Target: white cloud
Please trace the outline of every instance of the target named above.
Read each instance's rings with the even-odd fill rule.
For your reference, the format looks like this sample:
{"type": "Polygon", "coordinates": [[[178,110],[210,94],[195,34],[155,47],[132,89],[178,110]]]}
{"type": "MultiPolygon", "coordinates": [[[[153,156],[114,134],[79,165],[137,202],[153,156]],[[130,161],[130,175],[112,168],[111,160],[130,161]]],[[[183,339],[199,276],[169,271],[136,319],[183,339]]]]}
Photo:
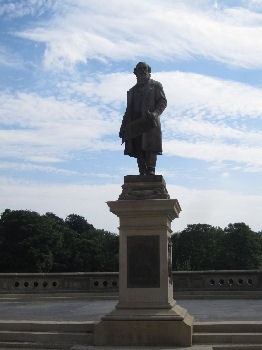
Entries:
{"type": "MultiPolygon", "coordinates": [[[[46,185],[34,183],[29,183],[15,182],[4,178],[0,178],[0,189],[1,193],[0,204],[0,212],[7,208],[12,209],[25,209],[37,211],[38,213],[52,212],[61,217],[65,217],[69,214],[74,213],[84,216],[92,224],[97,228],[101,228],[118,233],[117,227],[119,226],[118,218],[110,212],[106,204],[107,201],[117,200],[121,190],[120,185],[113,185],[109,183],[104,185],[95,186],[71,185],[46,185]]],[[[166,185],[171,198],[177,198],[182,208],[179,219],[174,220],[172,227],[174,231],[182,230],[189,224],[204,223],[224,227],[230,223],[239,222],[244,222],[250,226],[255,231],[261,230],[261,222],[259,214],[262,209],[262,200],[261,196],[256,196],[237,194],[219,190],[209,190],[193,189],[170,185],[166,185]]]]}
{"type": "Polygon", "coordinates": [[[75,82],[70,81],[66,81],[58,83],[58,88],[63,90],[65,92],[70,96],[74,96],[75,95],[89,99],[96,103],[113,106],[114,108],[119,109],[123,103],[126,103],[126,92],[131,86],[135,84],[135,77],[133,74],[125,73],[120,73],[102,74],[98,73],[96,76],[92,76],[87,78],[88,82],[83,82],[79,81],[75,82]]]}
{"type": "Polygon", "coordinates": [[[261,148],[247,147],[244,145],[240,146],[230,145],[219,143],[194,143],[179,141],[168,141],[164,143],[165,153],[170,156],[174,156],[175,155],[180,157],[200,159],[201,160],[212,162],[230,161],[238,163],[242,163],[242,167],[247,171],[251,166],[254,170],[255,165],[257,171],[262,171],[262,156],[261,148]]]}
{"type": "Polygon", "coordinates": [[[23,0],[18,2],[16,1],[9,1],[5,3],[2,3],[0,9],[0,16],[5,15],[9,17],[10,18],[22,17],[30,15],[33,16],[39,16],[41,15],[48,10],[54,7],[55,7],[56,0],[39,0],[35,1],[29,0],[23,0]]]}
{"type": "Polygon", "coordinates": [[[106,201],[118,199],[119,186],[110,184],[97,186],[79,185],[67,185],[55,184],[47,185],[35,183],[12,181],[4,178],[0,178],[0,190],[1,194],[0,203],[0,212],[7,208],[14,210],[17,209],[26,209],[36,211],[42,214],[46,212],[52,212],[61,217],[65,217],[70,214],[75,213],[84,216],[92,224],[97,228],[102,228],[116,232],[118,227],[117,218],[109,212],[106,201]]]}
{"type": "Polygon", "coordinates": [[[0,169],[5,170],[10,170],[18,172],[21,174],[24,172],[40,171],[42,173],[57,174],[64,176],[75,176],[75,175],[87,178],[92,177],[98,178],[109,179],[117,178],[120,176],[117,174],[99,173],[95,173],[91,171],[89,172],[78,171],[65,169],[60,167],[47,165],[40,165],[33,163],[34,162],[48,162],[46,163],[55,162],[59,162],[60,160],[49,159],[49,158],[43,160],[41,156],[40,159],[32,159],[32,162],[12,162],[8,162],[8,161],[0,163],[0,169]]]}
{"type": "Polygon", "coordinates": [[[3,94],[0,98],[0,121],[2,125],[0,144],[2,151],[1,155],[7,157],[17,157],[31,160],[36,157],[48,157],[61,159],[67,156],[72,151],[85,149],[94,150],[100,150],[102,149],[113,150],[121,147],[114,142],[106,140],[107,135],[116,134],[118,130],[119,120],[112,111],[107,111],[106,116],[103,106],[94,106],[75,100],[70,100],[60,101],[52,97],[45,98],[34,94],[28,94],[22,93],[15,96],[10,94],[3,94]]]}
{"type": "Polygon", "coordinates": [[[207,116],[210,112],[210,119],[215,118],[221,120],[231,118],[237,119],[244,118],[257,118],[261,119],[262,111],[262,89],[247,84],[215,78],[199,74],[180,72],[167,72],[155,74],[156,76],[164,85],[168,100],[168,106],[171,110],[174,108],[180,112],[191,116],[198,119],[203,113],[207,116]]]}
{"type": "MultiPolygon", "coordinates": [[[[61,97],[42,97],[36,94],[17,93],[16,95],[4,94],[0,95],[0,119],[2,126],[0,146],[2,150],[2,156],[9,157],[18,157],[23,159],[47,162],[45,158],[61,160],[66,159],[71,152],[82,150],[117,150],[121,148],[118,132],[125,105],[126,95],[126,90],[136,82],[131,74],[119,73],[98,76],[90,78],[88,82],[61,82],[57,88],[61,93],[61,97]]],[[[196,74],[177,72],[153,73],[153,77],[162,82],[168,99],[168,107],[162,118],[164,137],[164,151],[167,155],[199,159],[211,162],[222,162],[228,160],[240,163],[245,171],[259,171],[261,167],[261,142],[262,138],[259,126],[262,113],[262,89],[252,87],[247,85],[204,76],[196,74]]]]}
{"type": "Polygon", "coordinates": [[[228,160],[243,163],[245,171],[261,171],[262,159],[262,135],[261,131],[262,101],[262,90],[245,84],[213,78],[197,74],[177,72],[156,74],[158,78],[164,85],[168,101],[168,107],[162,120],[166,137],[164,147],[165,153],[182,157],[200,159],[208,161],[223,161],[228,160]]]}
{"type": "Polygon", "coordinates": [[[226,227],[229,223],[244,222],[251,227],[254,231],[261,231],[261,221],[258,214],[262,209],[262,197],[258,195],[251,195],[237,194],[226,191],[211,189],[213,190],[193,189],[170,185],[168,187],[170,196],[179,200],[182,210],[179,221],[173,223],[173,230],[175,231],[180,230],[189,224],[203,223],[215,226],[226,227]]]}
{"type": "Polygon", "coordinates": [[[261,0],[245,0],[244,3],[247,7],[248,8],[252,9],[250,10],[258,11],[262,11],[262,4],[261,0]]]}
{"type": "MultiPolygon", "coordinates": [[[[24,171],[39,171],[49,173],[53,173],[65,175],[74,175],[79,174],[78,172],[70,170],[55,167],[38,165],[32,163],[26,162],[28,163],[8,162],[1,162],[0,165],[0,169],[7,170],[14,170],[20,172],[20,173],[24,171]]],[[[50,162],[50,159],[46,159],[44,160],[50,162]]],[[[41,161],[42,163],[42,158],[41,161]]]]}
{"type": "Polygon", "coordinates": [[[2,67],[17,69],[17,70],[23,68],[23,63],[16,52],[12,52],[4,46],[2,45],[0,45],[0,66],[4,66],[2,67]]]}
{"type": "Polygon", "coordinates": [[[35,156],[29,157],[29,159],[27,160],[37,163],[57,163],[61,162],[61,159],[53,157],[47,156],[49,155],[45,155],[41,156],[35,156]]]}
{"type": "Polygon", "coordinates": [[[172,131],[174,135],[179,135],[183,134],[194,139],[197,138],[198,140],[201,136],[204,139],[209,139],[216,140],[214,139],[223,140],[235,140],[240,142],[244,144],[248,143],[249,145],[261,143],[262,134],[259,131],[247,132],[243,130],[231,127],[225,124],[216,124],[218,123],[208,121],[182,118],[178,118],[180,117],[167,122],[165,126],[169,128],[169,131],[172,131]]]}
{"type": "Polygon", "coordinates": [[[126,2],[124,7],[120,0],[107,2],[100,0],[99,5],[90,1],[80,1],[73,3],[69,1],[60,2],[60,7],[54,17],[47,22],[34,28],[17,33],[20,37],[46,44],[45,59],[45,66],[49,69],[68,69],[78,63],[87,63],[89,59],[110,60],[115,61],[140,57],[162,60],[189,58],[200,56],[230,65],[253,68],[261,67],[262,57],[262,15],[246,8],[227,8],[221,9],[215,8],[213,3],[208,1],[195,4],[191,2],[149,1],[137,2],[139,1],[126,2]]]}

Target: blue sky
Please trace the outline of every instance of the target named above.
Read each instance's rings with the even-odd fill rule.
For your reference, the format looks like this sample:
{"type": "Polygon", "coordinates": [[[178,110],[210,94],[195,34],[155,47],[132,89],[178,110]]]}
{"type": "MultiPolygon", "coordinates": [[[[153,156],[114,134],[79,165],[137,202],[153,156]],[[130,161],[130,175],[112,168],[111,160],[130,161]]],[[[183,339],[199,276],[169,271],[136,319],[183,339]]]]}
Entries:
{"type": "Polygon", "coordinates": [[[0,212],[6,208],[34,210],[43,213],[50,211],[62,217],[75,213],[83,216],[96,227],[117,232],[118,220],[108,209],[106,201],[117,200],[125,175],[138,173],[135,159],[124,155],[118,133],[126,102],[126,91],[135,84],[133,69],[137,62],[145,61],[152,66],[152,78],[162,83],[169,104],[161,117],[163,136],[163,155],[158,158],[156,173],[164,176],[170,196],[179,200],[182,210],[180,217],[173,224],[173,230],[178,231],[193,223],[205,223],[222,227],[235,222],[244,222],[256,231],[261,230],[262,197],[261,192],[262,146],[261,120],[262,112],[262,0],[224,1],[201,0],[197,1],[145,0],[141,1],[43,0],[0,1],[0,158],[0,212]]]}

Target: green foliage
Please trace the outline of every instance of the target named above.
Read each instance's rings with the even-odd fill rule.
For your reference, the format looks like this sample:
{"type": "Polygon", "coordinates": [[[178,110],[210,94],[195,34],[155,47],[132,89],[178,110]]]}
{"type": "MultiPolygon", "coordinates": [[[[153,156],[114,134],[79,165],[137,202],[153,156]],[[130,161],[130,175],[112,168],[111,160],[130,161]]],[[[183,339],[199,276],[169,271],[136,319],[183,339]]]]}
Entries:
{"type": "MultiPolygon", "coordinates": [[[[0,217],[0,272],[48,272],[103,271],[118,271],[118,260],[119,240],[118,236],[107,231],[96,229],[81,216],[71,213],[65,220],[49,212],[43,215],[27,210],[12,210],[6,209],[0,217]]],[[[255,233],[244,223],[229,224],[225,229],[204,224],[189,225],[182,231],[172,236],[173,246],[173,267],[177,270],[208,270],[231,269],[256,269],[262,267],[262,232],[255,233]]]]}
{"type": "Polygon", "coordinates": [[[225,229],[224,243],[225,251],[225,269],[254,269],[259,268],[261,256],[261,244],[259,235],[251,230],[246,224],[242,223],[237,223],[233,224],[229,224],[225,229]]]}
{"type": "Polygon", "coordinates": [[[219,256],[220,250],[218,248],[223,232],[220,228],[216,228],[205,224],[195,224],[193,225],[189,225],[180,233],[173,236],[173,258],[174,266],[179,270],[194,270],[215,269],[219,269],[220,265],[220,260],[219,256]]]}
{"type": "Polygon", "coordinates": [[[182,231],[172,236],[173,244],[173,263],[174,269],[181,270],[201,270],[238,269],[256,269],[261,267],[262,257],[262,243],[261,234],[253,232],[245,223],[230,224],[223,231],[221,228],[203,224],[189,225],[182,231]]]}
{"type": "Polygon", "coordinates": [[[68,227],[77,232],[80,234],[85,234],[89,232],[90,231],[94,230],[94,229],[93,225],[89,224],[84,217],[80,216],[76,214],[71,214],[66,217],[65,222],[68,226],[68,227]]]}
{"type": "Polygon", "coordinates": [[[118,271],[118,236],[114,234],[101,230],[97,230],[82,217],[75,214],[71,214],[64,220],[51,213],[47,213],[42,216],[35,212],[24,210],[13,211],[6,209],[2,214],[0,220],[0,272],[63,272],[86,271],[118,271]]]}
{"type": "Polygon", "coordinates": [[[113,234],[107,231],[101,230],[97,230],[97,233],[95,237],[96,239],[96,246],[98,249],[96,250],[96,254],[95,256],[97,264],[96,265],[100,268],[97,270],[101,271],[106,271],[104,270],[108,269],[111,271],[118,271],[119,267],[118,262],[119,240],[117,235],[113,235],[113,234]]]}
{"type": "Polygon", "coordinates": [[[0,268],[2,272],[47,272],[52,268],[53,260],[53,249],[56,245],[56,235],[52,233],[52,228],[50,222],[41,217],[38,213],[24,210],[16,211],[5,210],[1,217],[0,226],[0,268]]]}

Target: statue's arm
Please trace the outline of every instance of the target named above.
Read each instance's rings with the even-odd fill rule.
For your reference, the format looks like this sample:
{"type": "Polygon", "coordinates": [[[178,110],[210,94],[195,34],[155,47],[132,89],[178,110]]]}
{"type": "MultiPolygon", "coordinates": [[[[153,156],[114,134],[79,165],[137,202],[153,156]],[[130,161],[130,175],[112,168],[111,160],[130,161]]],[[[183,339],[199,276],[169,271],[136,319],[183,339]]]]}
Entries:
{"type": "Polygon", "coordinates": [[[156,112],[158,116],[162,114],[165,109],[167,105],[167,100],[161,83],[158,82],[156,92],[156,99],[155,112],[156,112]]]}
{"type": "Polygon", "coordinates": [[[127,110],[123,117],[119,133],[119,137],[122,138],[122,143],[123,143],[125,138],[126,126],[128,122],[127,121],[128,119],[127,114],[127,110]]]}
{"type": "Polygon", "coordinates": [[[127,105],[125,113],[122,119],[122,121],[119,133],[119,137],[122,138],[122,143],[124,143],[126,139],[126,128],[127,126],[130,122],[130,107],[132,103],[132,90],[131,88],[128,92],[127,90],[127,105]]]}
{"type": "Polygon", "coordinates": [[[167,100],[161,83],[157,82],[155,84],[155,103],[154,110],[147,113],[150,116],[148,117],[156,118],[162,114],[165,109],[167,105],[167,100]]]}

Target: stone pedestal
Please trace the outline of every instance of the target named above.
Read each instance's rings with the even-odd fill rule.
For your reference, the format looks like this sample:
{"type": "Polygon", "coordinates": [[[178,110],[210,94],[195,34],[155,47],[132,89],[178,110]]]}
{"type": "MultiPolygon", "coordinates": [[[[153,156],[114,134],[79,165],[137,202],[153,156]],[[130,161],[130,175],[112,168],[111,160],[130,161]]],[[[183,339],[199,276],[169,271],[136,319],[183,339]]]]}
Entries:
{"type": "Polygon", "coordinates": [[[170,199],[162,176],[150,176],[146,177],[136,176],[126,176],[122,192],[118,201],[108,201],[109,210],[120,218],[120,235],[119,302],[115,309],[98,323],[95,329],[95,337],[94,341],[96,345],[161,345],[165,346],[170,345],[192,346],[192,324],[193,320],[186,310],[178,306],[173,298],[172,263],[171,221],[178,216],[181,209],[176,199],[170,199]]]}

